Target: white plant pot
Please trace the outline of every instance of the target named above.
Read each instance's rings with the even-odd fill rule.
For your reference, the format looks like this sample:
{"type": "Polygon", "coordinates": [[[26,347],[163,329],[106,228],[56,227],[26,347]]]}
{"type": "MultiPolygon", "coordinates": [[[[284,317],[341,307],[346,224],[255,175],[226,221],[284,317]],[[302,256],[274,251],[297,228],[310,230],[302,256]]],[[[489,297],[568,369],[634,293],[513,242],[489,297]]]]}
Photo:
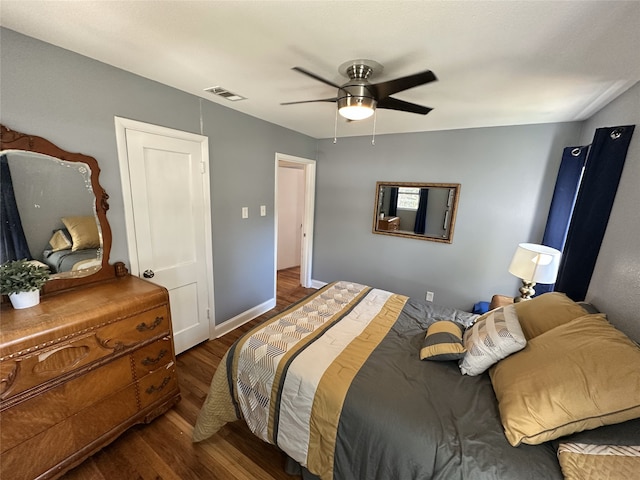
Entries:
{"type": "Polygon", "coordinates": [[[40,303],[40,290],[34,290],[32,291],[15,293],[9,294],[9,298],[15,310],[16,309],[22,309],[34,306],[40,303]]]}

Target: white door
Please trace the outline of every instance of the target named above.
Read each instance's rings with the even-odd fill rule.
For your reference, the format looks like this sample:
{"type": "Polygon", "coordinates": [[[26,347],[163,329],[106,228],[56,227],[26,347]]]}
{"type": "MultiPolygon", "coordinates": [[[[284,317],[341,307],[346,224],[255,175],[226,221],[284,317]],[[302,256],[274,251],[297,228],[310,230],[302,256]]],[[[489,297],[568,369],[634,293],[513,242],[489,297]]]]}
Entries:
{"type": "Polygon", "coordinates": [[[301,242],[304,205],[304,192],[305,176],[304,168],[287,167],[279,166],[278,171],[278,197],[277,201],[278,213],[278,223],[277,270],[301,266],[301,242]]]}
{"type": "MultiPolygon", "coordinates": [[[[302,221],[302,226],[300,240],[300,282],[303,287],[309,288],[313,287],[312,276],[313,241],[314,208],[315,192],[315,173],[316,161],[279,153],[276,153],[275,166],[275,233],[274,278],[274,286],[277,284],[278,244],[278,235],[279,213],[280,208],[278,200],[279,196],[278,173],[280,167],[301,168],[304,172],[303,204],[302,221]]],[[[276,297],[276,290],[274,287],[274,298],[276,297]]]]}
{"type": "Polygon", "coordinates": [[[116,126],[119,131],[118,142],[130,259],[132,273],[165,287],[169,292],[176,353],[180,353],[193,346],[212,337],[210,333],[216,327],[212,317],[213,307],[213,284],[207,138],[202,136],[158,127],[116,117],[116,126]]]}

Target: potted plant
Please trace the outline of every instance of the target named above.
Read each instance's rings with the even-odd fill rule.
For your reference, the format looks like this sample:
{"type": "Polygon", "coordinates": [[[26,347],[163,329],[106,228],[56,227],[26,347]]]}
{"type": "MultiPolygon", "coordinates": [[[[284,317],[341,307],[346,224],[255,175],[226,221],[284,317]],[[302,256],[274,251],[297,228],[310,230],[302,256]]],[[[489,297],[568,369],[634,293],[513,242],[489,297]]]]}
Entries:
{"type": "Polygon", "coordinates": [[[34,262],[23,259],[20,260],[8,261],[0,265],[0,293],[8,295],[14,308],[19,309],[30,307],[38,304],[40,300],[40,288],[49,280],[49,269],[34,262]]]}

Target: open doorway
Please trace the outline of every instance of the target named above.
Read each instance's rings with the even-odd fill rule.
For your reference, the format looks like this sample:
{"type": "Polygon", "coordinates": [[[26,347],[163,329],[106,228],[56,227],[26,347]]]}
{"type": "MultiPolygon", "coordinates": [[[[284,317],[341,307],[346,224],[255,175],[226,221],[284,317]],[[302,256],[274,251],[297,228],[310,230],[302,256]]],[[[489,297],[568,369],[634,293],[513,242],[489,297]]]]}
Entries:
{"type": "Polygon", "coordinates": [[[313,237],[314,204],[315,192],[315,161],[298,157],[277,153],[275,164],[276,171],[275,180],[275,225],[274,286],[277,293],[278,270],[299,268],[300,286],[311,289],[313,237]]]}

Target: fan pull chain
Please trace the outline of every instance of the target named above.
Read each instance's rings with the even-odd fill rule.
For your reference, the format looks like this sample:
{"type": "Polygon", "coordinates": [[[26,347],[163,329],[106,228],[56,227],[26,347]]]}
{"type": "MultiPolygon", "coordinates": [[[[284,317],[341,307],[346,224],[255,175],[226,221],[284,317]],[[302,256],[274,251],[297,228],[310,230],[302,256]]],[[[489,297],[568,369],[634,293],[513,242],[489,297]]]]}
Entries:
{"type": "Polygon", "coordinates": [[[375,146],[375,140],[376,124],[377,114],[377,110],[374,110],[373,126],[372,145],[375,146]]]}
{"type": "Polygon", "coordinates": [[[335,111],[335,115],[334,132],[334,136],[333,143],[336,144],[337,142],[337,130],[338,114],[338,110],[336,107],[335,111]]]}

